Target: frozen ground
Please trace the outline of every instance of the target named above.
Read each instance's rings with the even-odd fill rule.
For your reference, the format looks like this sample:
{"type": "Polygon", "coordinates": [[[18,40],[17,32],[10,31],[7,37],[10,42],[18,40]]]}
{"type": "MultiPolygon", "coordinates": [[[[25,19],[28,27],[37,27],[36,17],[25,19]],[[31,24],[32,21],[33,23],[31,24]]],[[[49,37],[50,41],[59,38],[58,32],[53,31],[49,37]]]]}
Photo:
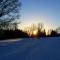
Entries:
{"type": "Polygon", "coordinates": [[[33,39],[31,38],[27,39],[29,38],[21,39],[10,40],[0,41],[0,60],[60,60],[60,37],[56,37],[52,38],[54,37],[50,38],[51,37],[47,38],[34,39],[33,37],[33,39]]]}

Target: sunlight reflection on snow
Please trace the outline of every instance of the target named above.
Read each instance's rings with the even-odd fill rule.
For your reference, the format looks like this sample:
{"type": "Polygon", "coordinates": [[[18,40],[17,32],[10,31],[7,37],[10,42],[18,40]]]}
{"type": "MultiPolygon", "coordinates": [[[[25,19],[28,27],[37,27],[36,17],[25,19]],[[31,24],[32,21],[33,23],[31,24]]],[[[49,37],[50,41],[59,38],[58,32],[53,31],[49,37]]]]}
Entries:
{"type": "Polygon", "coordinates": [[[7,39],[9,40],[4,40],[0,41],[1,42],[14,42],[22,40],[23,39],[7,39]]]}

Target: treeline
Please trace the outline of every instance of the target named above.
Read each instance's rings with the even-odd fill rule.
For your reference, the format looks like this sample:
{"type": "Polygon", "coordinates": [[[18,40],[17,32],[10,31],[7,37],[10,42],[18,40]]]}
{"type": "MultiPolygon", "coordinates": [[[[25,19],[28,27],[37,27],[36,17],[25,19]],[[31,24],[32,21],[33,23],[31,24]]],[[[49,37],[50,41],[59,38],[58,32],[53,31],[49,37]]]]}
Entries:
{"type": "Polygon", "coordinates": [[[55,30],[51,30],[51,33],[46,36],[49,37],[59,37],[60,36],[60,32],[58,33],[59,32],[55,30]]]}
{"type": "Polygon", "coordinates": [[[29,37],[27,33],[22,31],[23,30],[17,30],[19,29],[15,30],[0,30],[0,40],[5,39],[11,39],[20,38],[24,38],[29,37]]]}
{"type": "MultiPolygon", "coordinates": [[[[60,35],[60,27],[54,30],[52,30],[52,29],[48,31],[48,33],[45,32],[47,31],[43,28],[43,24],[39,23],[38,25],[37,23],[37,27],[34,23],[31,27],[27,28],[24,29],[27,31],[23,31],[18,29],[17,23],[12,23],[14,24],[11,24],[7,26],[4,25],[4,26],[1,24],[0,26],[1,26],[3,27],[0,27],[0,35],[0,40],[5,39],[9,39],[22,38],[33,38],[38,37],[36,38],[45,37],[59,37],[60,35]],[[26,30],[26,29],[27,29],[28,30],[26,30]],[[35,31],[35,32],[34,33],[34,31],[35,31]]],[[[6,22],[6,24],[7,24],[7,23],[6,22]]]]}
{"type": "Polygon", "coordinates": [[[60,29],[56,30],[58,29],[53,30],[52,28],[50,31],[48,31],[47,35],[45,31],[44,31],[40,33],[38,33],[39,36],[37,37],[59,37],[60,35],[60,29]]]}
{"type": "Polygon", "coordinates": [[[58,28],[54,30],[52,29],[48,30],[48,32],[46,32],[46,31],[43,24],[41,23],[36,24],[38,25],[34,24],[33,24],[25,29],[28,29],[26,30],[29,35],[29,36],[33,38],[36,37],[40,38],[41,37],[59,37],[60,35],[60,27],[58,27],[58,28]],[[35,33],[34,35],[34,30],[35,32],[37,29],[37,33],[36,31],[35,33]],[[29,32],[30,33],[28,33],[28,32],[29,32]]]}

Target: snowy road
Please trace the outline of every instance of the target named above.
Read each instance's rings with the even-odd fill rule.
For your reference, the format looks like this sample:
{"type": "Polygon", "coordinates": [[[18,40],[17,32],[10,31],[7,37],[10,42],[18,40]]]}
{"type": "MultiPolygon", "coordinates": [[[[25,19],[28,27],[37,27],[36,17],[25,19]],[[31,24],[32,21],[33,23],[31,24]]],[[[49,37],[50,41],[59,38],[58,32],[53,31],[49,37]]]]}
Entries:
{"type": "Polygon", "coordinates": [[[54,38],[47,38],[33,39],[31,38],[27,39],[29,38],[21,39],[16,39],[12,41],[11,39],[11,41],[7,40],[9,41],[5,40],[6,41],[0,41],[0,60],[60,60],[60,37],[56,37],[54,38]]]}

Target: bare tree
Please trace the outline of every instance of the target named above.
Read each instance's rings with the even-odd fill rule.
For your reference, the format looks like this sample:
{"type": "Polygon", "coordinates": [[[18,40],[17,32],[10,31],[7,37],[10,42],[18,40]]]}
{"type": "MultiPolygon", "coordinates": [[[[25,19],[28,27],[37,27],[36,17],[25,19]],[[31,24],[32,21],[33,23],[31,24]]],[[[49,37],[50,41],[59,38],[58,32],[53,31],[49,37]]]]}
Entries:
{"type": "Polygon", "coordinates": [[[57,33],[59,33],[60,35],[60,27],[59,27],[56,29],[57,33]]]}
{"type": "Polygon", "coordinates": [[[38,23],[37,29],[40,31],[42,31],[43,27],[43,24],[42,23],[38,23]]]}
{"type": "Polygon", "coordinates": [[[42,23],[38,23],[37,28],[38,31],[37,36],[38,37],[42,36],[43,24],[42,23]]]}
{"type": "Polygon", "coordinates": [[[17,19],[18,19],[20,10],[21,4],[22,3],[18,0],[0,0],[0,29],[3,28],[4,28],[8,27],[9,23],[17,19]]]}

